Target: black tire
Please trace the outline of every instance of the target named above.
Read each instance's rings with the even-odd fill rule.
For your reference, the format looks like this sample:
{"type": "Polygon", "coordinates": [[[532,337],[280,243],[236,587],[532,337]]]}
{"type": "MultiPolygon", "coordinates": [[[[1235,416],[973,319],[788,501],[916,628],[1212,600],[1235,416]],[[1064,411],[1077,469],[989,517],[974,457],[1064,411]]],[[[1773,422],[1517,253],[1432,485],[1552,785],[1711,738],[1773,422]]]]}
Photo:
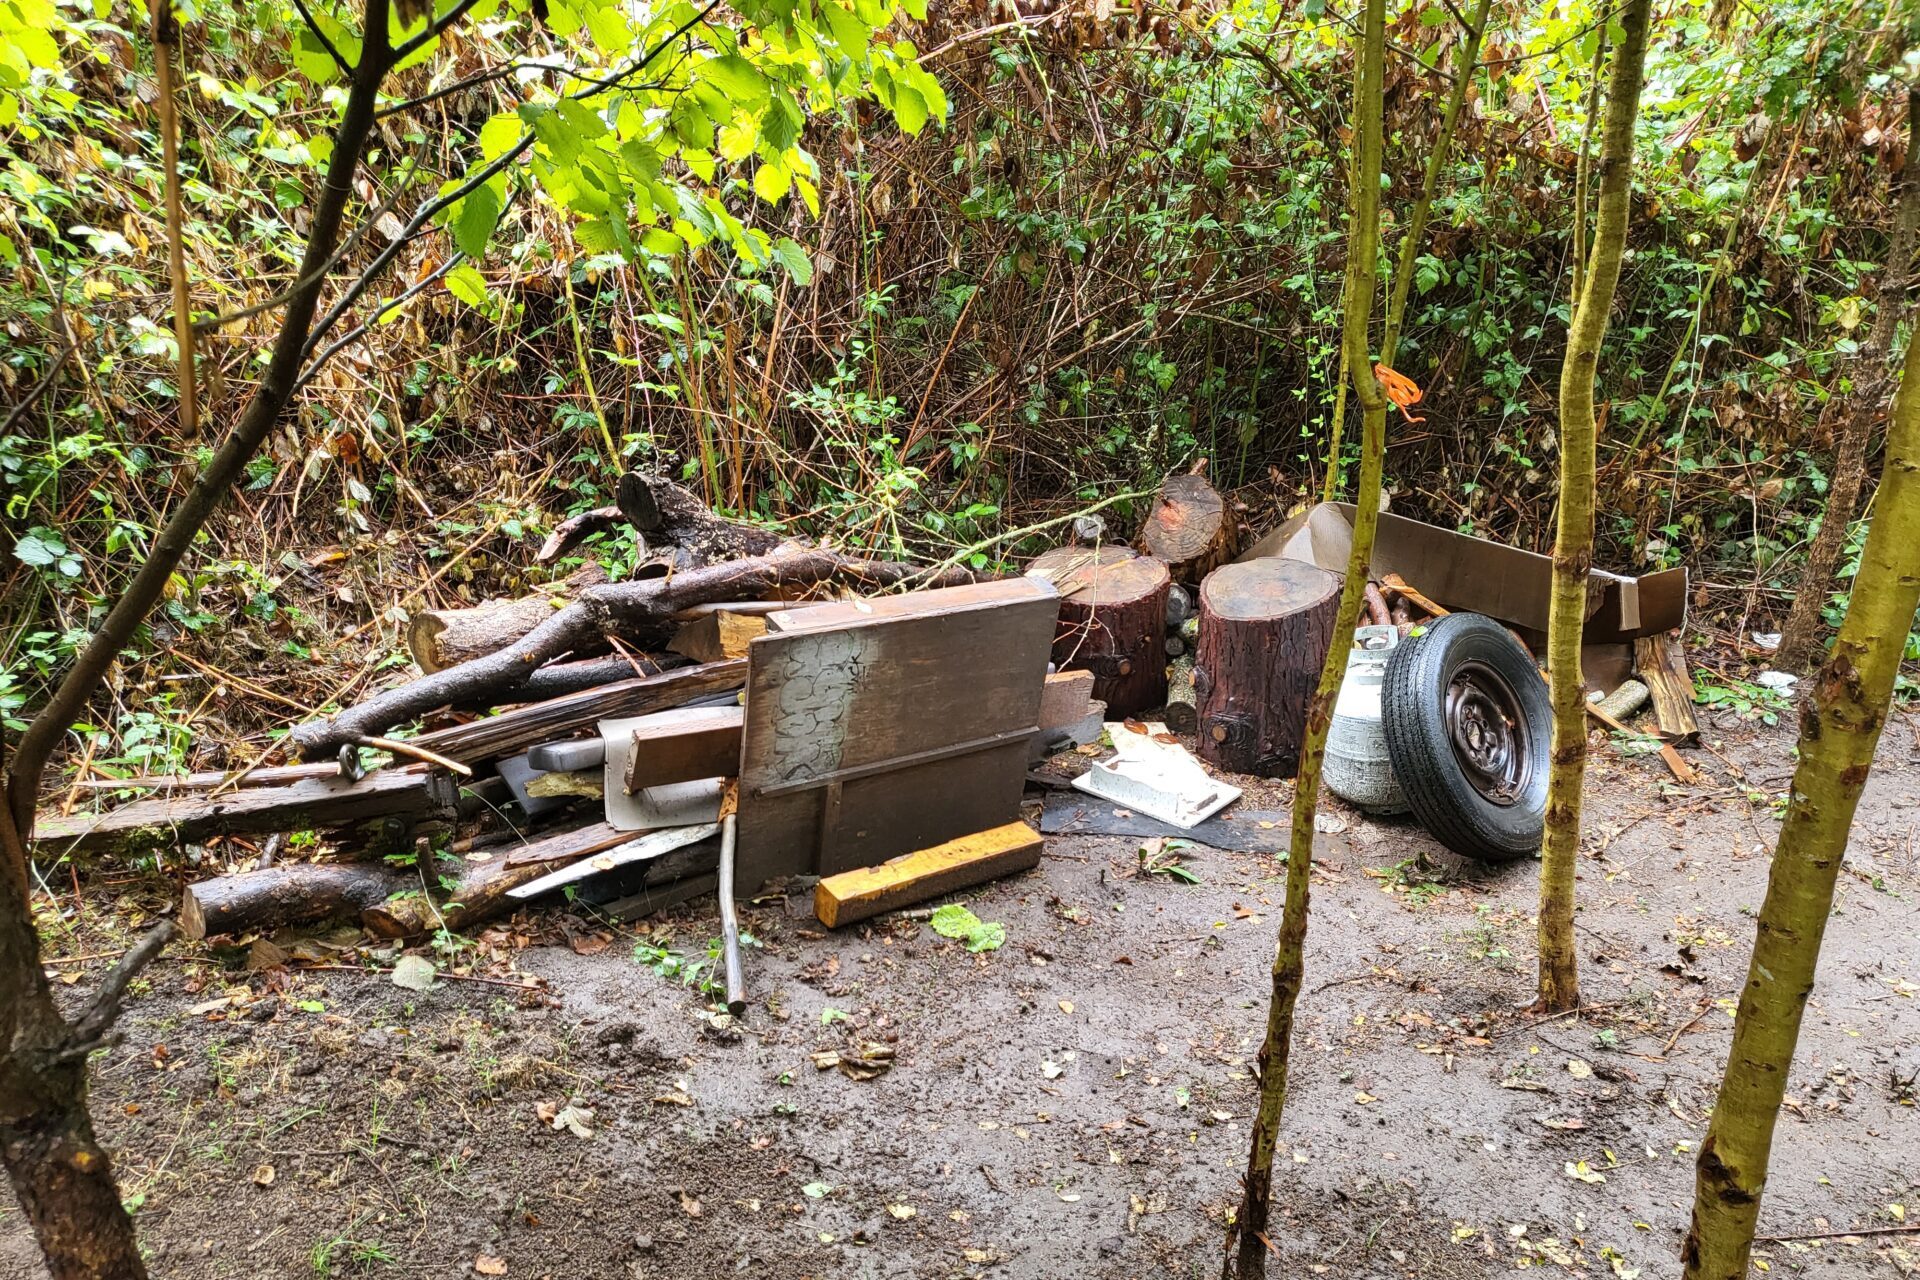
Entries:
{"type": "Polygon", "coordinates": [[[1499,624],[1483,615],[1454,613],[1427,625],[1421,633],[1401,642],[1390,654],[1382,695],[1383,730],[1393,770],[1414,815],[1439,840],[1458,854],[1488,861],[1510,861],[1535,855],[1541,846],[1547,797],[1552,713],[1546,685],[1528,652],[1499,624]]]}

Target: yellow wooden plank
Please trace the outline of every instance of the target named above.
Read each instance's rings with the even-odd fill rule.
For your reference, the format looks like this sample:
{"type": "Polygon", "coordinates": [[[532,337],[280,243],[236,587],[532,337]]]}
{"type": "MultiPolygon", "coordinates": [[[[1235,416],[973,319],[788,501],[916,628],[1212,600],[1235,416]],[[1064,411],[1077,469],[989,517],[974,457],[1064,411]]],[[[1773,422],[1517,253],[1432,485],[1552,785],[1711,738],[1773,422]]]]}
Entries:
{"type": "Polygon", "coordinates": [[[1043,839],[1024,822],[1014,822],[897,857],[877,866],[850,870],[820,879],[816,889],[815,914],[827,927],[837,927],[1038,865],[1043,839]]]}

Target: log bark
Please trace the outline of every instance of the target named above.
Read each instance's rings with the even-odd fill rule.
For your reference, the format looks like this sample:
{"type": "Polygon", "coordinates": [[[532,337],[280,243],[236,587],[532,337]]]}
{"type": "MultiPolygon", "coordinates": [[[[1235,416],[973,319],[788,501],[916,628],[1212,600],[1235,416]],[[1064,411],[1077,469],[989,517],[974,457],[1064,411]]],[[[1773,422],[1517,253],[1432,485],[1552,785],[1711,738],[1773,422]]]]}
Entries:
{"type": "Polygon", "coordinates": [[[670,550],[677,569],[687,570],[729,559],[769,555],[790,541],[784,535],[756,526],[718,517],[695,493],[663,477],[631,471],[620,478],[617,491],[618,509],[652,549],[670,550]]]}
{"type": "MultiPolygon", "coordinates": [[[[606,571],[596,564],[584,567],[564,580],[523,597],[491,599],[469,607],[452,609],[424,609],[413,614],[408,624],[407,643],[414,660],[423,672],[432,673],[502,650],[522,638],[563,607],[582,589],[607,582],[606,571]]],[[[598,651],[604,652],[607,647],[603,637],[594,639],[598,651]]]]}
{"type": "Polygon", "coordinates": [[[1061,595],[1059,621],[1051,660],[1062,670],[1089,670],[1095,677],[1094,699],[1105,702],[1110,717],[1130,716],[1165,703],[1167,694],[1167,661],[1163,641],[1170,576],[1166,564],[1154,557],[1138,557],[1124,547],[1109,546],[1098,548],[1057,548],[1035,559],[1028,572],[1053,580],[1061,595]]]}
{"type": "Polygon", "coordinates": [[[1197,754],[1207,762],[1231,772],[1290,778],[1297,770],[1305,737],[1307,710],[1331,644],[1340,598],[1340,581],[1335,575],[1303,562],[1280,558],[1264,558],[1218,569],[1200,589],[1200,632],[1193,673],[1198,715],[1197,754]]]}
{"type": "Polygon", "coordinates": [[[553,563],[586,539],[624,522],[623,514],[617,505],[584,511],[564,520],[554,527],[535,556],[535,563],[543,565],[553,563]]]}
{"type": "Polygon", "coordinates": [[[1167,564],[1172,580],[1184,586],[1198,586],[1210,572],[1231,560],[1239,548],[1238,523],[1225,500],[1202,475],[1192,474],[1169,477],[1155,500],[1137,537],[1137,547],[1167,564]]]}
{"type": "Polygon", "coordinates": [[[634,657],[617,656],[551,664],[534,672],[523,681],[499,690],[480,703],[459,704],[465,709],[477,710],[512,704],[538,702],[578,693],[610,684],[659,674],[693,665],[691,661],[679,655],[646,655],[634,657]]]}
{"type": "MultiPolygon", "coordinates": [[[[615,583],[586,588],[571,602],[507,649],[403,684],[328,719],[297,726],[290,736],[304,758],[329,756],[358,739],[383,735],[388,729],[450,704],[482,702],[525,683],[540,668],[600,636],[658,622],[679,610],[718,601],[765,598],[787,588],[808,587],[831,581],[851,586],[881,587],[900,584],[925,573],[912,565],[852,558],[820,549],[785,549],[775,554],[708,566],[661,580],[615,583]]],[[[975,580],[970,572],[950,570],[916,585],[935,586],[975,580]]]]}
{"type": "Polygon", "coordinates": [[[185,938],[197,941],[213,935],[250,933],[345,916],[355,916],[418,884],[417,879],[375,863],[286,863],[263,869],[209,879],[187,887],[180,906],[180,926],[185,938]]]}

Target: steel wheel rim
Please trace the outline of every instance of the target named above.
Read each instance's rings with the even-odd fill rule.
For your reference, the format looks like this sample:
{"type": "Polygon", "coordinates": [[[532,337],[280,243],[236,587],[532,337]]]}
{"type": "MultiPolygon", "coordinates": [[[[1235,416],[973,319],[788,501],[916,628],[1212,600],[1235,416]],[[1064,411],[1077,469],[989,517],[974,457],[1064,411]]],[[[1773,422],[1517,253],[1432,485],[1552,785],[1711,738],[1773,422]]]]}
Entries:
{"type": "Polygon", "coordinates": [[[1444,713],[1450,746],[1468,784],[1486,801],[1505,808],[1519,802],[1532,776],[1531,735],[1511,684],[1495,669],[1476,660],[1462,663],[1451,675],[1445,693],[1444,713]]]}

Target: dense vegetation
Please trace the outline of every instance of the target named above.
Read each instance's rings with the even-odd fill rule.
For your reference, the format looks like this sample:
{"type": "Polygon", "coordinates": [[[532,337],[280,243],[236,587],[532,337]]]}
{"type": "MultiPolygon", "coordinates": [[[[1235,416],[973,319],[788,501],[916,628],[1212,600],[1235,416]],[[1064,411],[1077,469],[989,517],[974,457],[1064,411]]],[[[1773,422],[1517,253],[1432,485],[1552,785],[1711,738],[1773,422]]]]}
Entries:
{"type": "MultiPolygon", "coordinates": [[[[861,547],[988,559],[1035,548],[1012,534],[1035,522],[1145,487],[1167,469],[1203,455],[1261,522],[1317,494],[1338,363],[1348,16],[1307,6],[930,12],[913,36],[941,87],[908,88],[892,110],[822,91],[784,165],[726,166],[767,139],[715,135],[710,117],[678,107],[662,173],[706,222],[689,250],[670,219],[622,226],[526,166],[507,167],[444,230],[399,240],[395,270],[348,319],[372,322],[315,378],[181,576],[88,747],[99,762],[174,761],[216,743],[203,662],[254,696],[222,708],[235,731],[259,731],[334,693],[307,660],[387,663],[408,606],[515,586],[527,540],[572,511],[603,502],[621,462],[676,467],[720,505],[861,547]]],[[[1904,136],[1903,36],[1879,8],[1683,6],[1657,18],[1637,142],[1633,235],[1601,366],[1600,564],[1693,564],[1710,626],[1772,630],[1821,511],[1849,358],[1870,326],[1904,136]]],[[[10,413],[0,448],[13,544],[3,697],[14,718],[86,634],[206,448],[180,433],[150,49],[135,12],[9,2],[7,22],[52,36],[10,42],[0,175],[10,413]]],[[[1386,475],[1395,508],[1541,549],[1551,526],[1556,376],[1569,307],[1574,196],[1588,130],[1597,29],[1585,5],[1554,13],[1496,8],[1415,276],[1398,366],[1426,388],[1425,422],[1393,430],[1386,475]]],[[[187,267],[200,317],[261,304],[290,282],[339,93],[324,51],[260,7],[215,6],[185,28],[184,151],[187,267]]],[[[419,200],[497,154],[502,111],[554,95],[552,65],[595,52],[589,32],[502,13],[449,37],[447,55],[395,78],[421,105],[382,118],[349,267],[385,250],[419,200]]],[[[1389,13],[1383,273],[1419,184],[1461,23],[1439,3],[1389,13]]],[[[200,419],[215,436],[253,385],[275,317],[264,311],[201,337],[200,419]]]]}

